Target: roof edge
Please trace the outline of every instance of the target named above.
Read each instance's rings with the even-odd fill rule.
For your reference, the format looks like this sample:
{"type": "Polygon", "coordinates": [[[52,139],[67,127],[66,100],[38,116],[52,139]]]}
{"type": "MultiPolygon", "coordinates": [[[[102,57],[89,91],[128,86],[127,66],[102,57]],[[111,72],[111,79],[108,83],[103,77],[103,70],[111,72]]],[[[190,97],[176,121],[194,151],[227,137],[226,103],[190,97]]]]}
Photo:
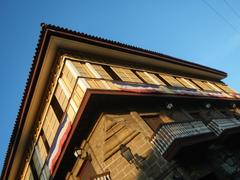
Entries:
{"type": "Polygon", "coordinates": [[[5,158],[2,169],[1,175],[1,179],[7,179],[13,162],[14,154],[18,145],[21,131],[25,122],[24,121],[26,116],[27,110],[30,104],[31,96],[35,89],[36,84],[36,80],[40,72],[38,72],[42,65],[43,57],[46,51],[46,41],[53,35],[58,35],[65,38],[76,39],[88,42],[96,45],[110,48],[122,51],[140,55],[159,59],[170,62],[189,66],[195,68],[214,73],[223,77],[223,78],[227,76],[227,73],[216,69],[205,66],[195,63],[180,59],[156,52],[133,46],[125,44],[115,41],[113,41],[79,32],[53,25],[49,24],[41,23],[41,29],[37,45],[33,58],[32,64],[30,69],[24,90],[21,102],[17,116],[8,146],[5,158]],[[37,75],[37,77],[34,76],[37,75]]]}
{"type": "Polygon", "coordinates": [[[185,60],[171,56],[157,52],[130,45],[118,42],[119,41],[114,41],[95,36],[84,33],[71,30],[67,28],[63,28],[55,25],[47,24],[42,23],[41,25],[43,29],[50,31],[52,34],[65,38],[71,39],[76,41],[77,40],[84,41],[95,45],[109,48],[134,54],[158,59],[164,61],[190,67],[199,69],[204,71],[211,72],[218,75],[222,76],[222,79],[226,77],[227,77],[227,73],[223,71],[196,63],[185,60]]]}

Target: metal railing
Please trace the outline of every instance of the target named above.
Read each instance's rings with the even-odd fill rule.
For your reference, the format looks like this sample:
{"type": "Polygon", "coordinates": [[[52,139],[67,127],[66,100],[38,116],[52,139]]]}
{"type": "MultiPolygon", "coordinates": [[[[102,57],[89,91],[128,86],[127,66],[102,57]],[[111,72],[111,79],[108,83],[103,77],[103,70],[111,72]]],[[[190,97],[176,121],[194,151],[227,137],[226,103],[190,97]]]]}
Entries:
{"type": "Polygon", "coordinates": [[[110,173],[111,172],[105,172],[105,173],[94,176],[96,177],[91,178],[91,180],[111,180],[110,173]]]}
{"type": "Polygon", "coordinates": [[[157,151],[159,151],[161,154],[162,155],[166,152],[171,144],[177,139],[199,135],[209,133],[211,133],[211,130],[201,121],[192,121],[190,122],[178,122],[163,124],[159,129],[153,136],[150,142],[151,142],[154,147],[156,147],[157,151]]]}
{"type": "Polygon", "coordinates": [[[238,127],[240,127],[240,120],[233,118],[229,119],[214,119],[208,124],[208,128],[210,129],[218,136],[224,132],[226,130],[238,127]]]}

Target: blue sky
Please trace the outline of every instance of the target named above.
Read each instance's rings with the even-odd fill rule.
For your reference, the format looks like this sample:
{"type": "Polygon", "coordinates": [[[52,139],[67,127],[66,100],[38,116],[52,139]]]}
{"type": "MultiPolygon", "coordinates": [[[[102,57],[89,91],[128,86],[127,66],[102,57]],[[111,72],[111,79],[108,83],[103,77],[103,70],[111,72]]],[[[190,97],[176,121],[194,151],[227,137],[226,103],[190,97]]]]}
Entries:
{"type": "Polygon", "coordinates": [[[29,71],[39,35],[41,22],[49,23],[109,39],[118,41],[173,56],[215,68],[219,69],[228,73],[228,77],[223,81],[240,92],[239,64],[240,54],[240,1],[236,0],[226,0],[235,10],[234,12],[223,0],[204,0],[182,0],[123,0],[119,1],[107,0],[86,0],[78,1],[71,0],[67,1],[55,0],[48,1],[44,0],[40,1],[26,1],[0,0],[0,38],[1,66],[0,71],[1,83],[0,96],[1,100],[0,105],[0,169],[1,171],[8,143],[18,111],[29,71]],[[207,1],[213,9],[206,4],[207,1]]]}

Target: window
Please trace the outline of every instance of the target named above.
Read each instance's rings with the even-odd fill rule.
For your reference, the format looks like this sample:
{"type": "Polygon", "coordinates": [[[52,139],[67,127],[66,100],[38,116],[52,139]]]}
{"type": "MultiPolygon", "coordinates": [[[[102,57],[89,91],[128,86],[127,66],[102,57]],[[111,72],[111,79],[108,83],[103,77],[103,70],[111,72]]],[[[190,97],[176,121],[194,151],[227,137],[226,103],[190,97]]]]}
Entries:
{"type": "Polygon", "coordinates": [[[136,71],[136,72],[146,83],[158,85],[165,85],[165,83],[158,78],[155,74],[141,71],[136,71]]]}
{"type": "Polygon", "coordinates": [[[63,86],[64,87],[65,87],[63,83],[65,83],[60,79],[55,91],[52,102],[55,106],[56,105],[55,107],[59,106],[58,105],[58,103],[61,107],[62,111],[66,111],[65,110],[67,106],[68,100],[70,96],[70,95],[66,89],[65,90],[67,92],[64,92],[63,86]],[[56,98],[57,102],[53,99],[56,98]]]}
{"type": "Polygon", "coordinates": [[[184,78],[176,77],[176,79],[182,83],[185,87],[193,89],[199,89],[196,85],[189,80],[184,78]]]}
{"type": "Polygon", "coordinates": [[[41,136],[40,136],[37,143],[37,148],[39,152],[38,151],[39,155],[39,159],[43,162],[41,163],[44,163],[47,157],[47,151],[45,147],[45,145],[41,136]]]}
{"type": "Polygon", "coordinates": [[[130,69],[126,69],[118,67],[111,67],[113,71],[117,74],[122,81],[131,82],[142,83],[142,82],[130,69]]]}
{"type": "Polygon", "coordinates": [[[79,73],[81,77],[84,77],[93,78],[94,76],[91,72],[87,67],[85,63],[81,62],[78,62],[72,61],[72,63],[75,67],[79,73]]]}
{"type": "Polygon", "coordinates": [[[63,79],[63,80],[70,92],[73,90],[75,84],[76,78],[74,78],[73,74],[71,72],[66,65],[65,65],[62,71],[62,74],[61,79],[63,79]]]}
{"type": "Polygon", "coordinates": [[[79,107],[82,99],[83,99],[84,94],[83,90],[78,86],[80,85],[77,85],[73,93],[72,98],[75,103],[77,107],[79,107]]]}
{"type": "Polygon", "coordinates": [[[221,92],[222,90],[218,87],[212,83],[211,82],[207,82],[207,83],[213,90],[221,92]]]}
{"type": "Polygon", "coordinates": [[[111,76],[107,73],[101,65],[93,64],[86,63],[87,66],[90,70],[95,76],[96,78],[100,78],[110,80],[112,80],[111,76]]]}
{"type": "Polygon", "coordinates": [[[32,176],[34,180],[39,178],[38,177],[37,171],[35,165],[33,161],[33,157],[30,161],[30,165],[31,169],[30,167],[32,174],[32,176]]]}
{"type": "Polygon", "coordinates": [[[53,140],[59,126],[59,122],[55,114],[51,105],[50,105],[47,113],[46,116],[43,126],[43,130],[49,145],[51,147],[53,140]]]}
{"type": "Polygon", "coordinates": [[[211,88],[207,83],[208,82],[204,82],[200,80],[192,79],[192,81],[202,89],[208,91],[210,91],[215,90],[211,88]]]}
{"type": "Polygon", "coordinates": [[[164,74],[159,74],[160,78],[161,77],[166,81],[172,86],[175,87],[184,87],[177,79],[172,76],[164,74]]]}
{"type": "Polygon", "coordinates": [[[41,129],[40,135],[43,142],[45,146],[45,148],[47,152],[48,153],[50,149],[50,148],[45,135],[43,129],[41,129]]]}
{"type": "Polygon", "coordinates": [[[48,165],[45,163],[44,168],[43,166],[42,172],[40,176],[40,180],[46,180],[50,179],[50,173],[48,165]]]}
{"type": "Polygon", "coordinates": [[[118,76],[110,67],[106,65],[102,65],[103,69],[110,75],[112,79],[117,81],[121,81],[121,80],[118,76]]]}
{"type": "Polygon", "coordinates": [[[69,119],[71,122],[72,124],[75,118],[76,113],[77,113],[71,103],[68,107],[67,112],[67,116],[68,114],[69,119]]]}
{"type": "Polygon", "coordinates": [[[226,85],[221,83],[215,83],[216,87],[217,86],[221,89],[227,93],[235,93],[235,90],[234,90],[226,85]]]}
{"type": "Polygon", "coordinates": [[[51,101],[51,105],[55,114],[56,115],[58,120],[61,121],[63,115],[63,111],[60,105],[57,100],[56,96],[54,94],[51,101]]]}
{"type": "Polygon", "coordinates": [[[39,150],[37,146],[36,145],[32,158],[33,162],[38,178],[40,176],[41,170],[43,166],[43,162],[40,156],[39,150]]]}

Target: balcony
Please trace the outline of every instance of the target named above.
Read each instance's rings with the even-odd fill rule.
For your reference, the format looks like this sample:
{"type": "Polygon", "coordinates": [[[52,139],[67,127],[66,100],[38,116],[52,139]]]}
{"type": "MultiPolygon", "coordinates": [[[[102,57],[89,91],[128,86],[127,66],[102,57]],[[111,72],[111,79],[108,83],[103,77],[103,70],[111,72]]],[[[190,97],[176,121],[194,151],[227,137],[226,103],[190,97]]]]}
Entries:
{"type": "Polygon", "coordinates": [[[224,133],[234,133],[239,130],[240,130],[240,120],[239,120],[235,118],[230,118],[232,119],[214,119],[208,124],[208,128],[210,129],[218,136],[222,135],[224,133]]]}
{"type": "Polygon", "coordinates": [[[111,180],[110,173],[111,172],[105,172],[105,173],[94,176],[96,177],[91,178],[91,180],[111,180]]]}
{"type": "Polygon", "coordinates": [[[173,158],[182,148],[188,146],[198,143],[207,141],[213,139],[215,135],[212,132],[202,121],[193,121],[189,122],[177,122],[164,124],[160,126],[158,130],[153,136],[150,142],[151,142],[153,146],[165,159],[169,160],[173,158]]]}

